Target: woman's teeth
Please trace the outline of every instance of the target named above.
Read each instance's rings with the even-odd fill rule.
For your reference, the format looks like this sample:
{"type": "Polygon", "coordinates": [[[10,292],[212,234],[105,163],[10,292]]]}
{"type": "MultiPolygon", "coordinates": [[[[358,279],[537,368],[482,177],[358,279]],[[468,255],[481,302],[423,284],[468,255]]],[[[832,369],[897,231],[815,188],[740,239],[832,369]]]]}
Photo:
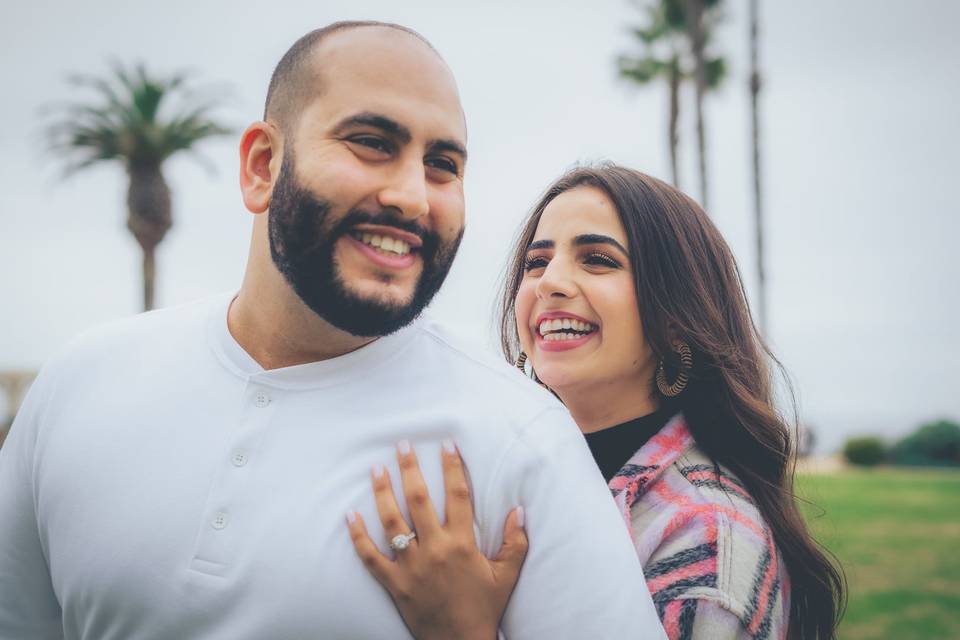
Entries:
{"type": "Polygon", "coordinates": [[[574,333],[550,333],[542,336],[544,340],[551,341],[555,341],[570,340],[580,338],[586,334],[574,333]]]}
{"type": "Polygon", "coordinates": [[[411,249],[410,245],[404,241],[389,236],[366,233],[353,234],[355,238],[385,254],[390,254],[402,256],[408,254],[411,249]]]}
{"type": "Polygon", "coordinates": [[[538,327],[540,335],[549,340],[553,340],[572,339],[580,337],[584,334],[593,332],[597,330],[597,326],[571,318],[556,318],[542,321],[538,327]],[[564,330],[571,330],[578,333],[565,332],[564,330]]]}

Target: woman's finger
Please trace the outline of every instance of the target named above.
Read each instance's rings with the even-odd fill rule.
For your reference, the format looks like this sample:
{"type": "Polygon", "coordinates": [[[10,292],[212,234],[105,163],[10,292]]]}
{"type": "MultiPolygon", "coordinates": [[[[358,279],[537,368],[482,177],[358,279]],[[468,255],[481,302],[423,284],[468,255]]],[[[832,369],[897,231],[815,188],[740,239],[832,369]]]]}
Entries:
{"type": "MultiPolygon", "coordinates": [[[[378,464],[373,467],[371,474],[376,506],[388,543],[397,535],[409,534],[411,530],[400,510],[394,495],[389,473],[383,465],[378,464]]],[[[409,542],[409,548],[403,550],[399,554],[408,554],[417,548],[417,542],[415,538],[409,542]]]]}
{"type": "Polygon", "coordinates": [[[397,444],[397,456],[406,503],[415,530],[421,541],[429,540],[432,535],[440,529],[440,524],[420,469],[416,455],[408,440],[403,440],[397,444]]]}
{"type": "Polygon", "coordinates": [[[525,531],[525,512],[523,507],[517,507],[508,515],[504,529],[503,545],[491,563],[497,585],[508,593],[512,591],[518,579],[528,548],[528,541],[525,531]]]}
{"type": "Polygon", "coordinates": [[[442,461],[446,498],[446,520],[448,529],[458,535],[469,535],[471,540],[474,540],[473,523],[473,507],[464,464],[455,444],[450,440],[444,440],[442,446],[442,461]]]}
{"type": "Polygon", "coordinates": [[[354,511],[348,511],[347,516],[347,524],[352,542],[356,552],[364,565],[374,578],[392,593],[392,587],[394,582],[396,567],[395,563],[381,553],[368,534],[362,517],[354,511]]]}

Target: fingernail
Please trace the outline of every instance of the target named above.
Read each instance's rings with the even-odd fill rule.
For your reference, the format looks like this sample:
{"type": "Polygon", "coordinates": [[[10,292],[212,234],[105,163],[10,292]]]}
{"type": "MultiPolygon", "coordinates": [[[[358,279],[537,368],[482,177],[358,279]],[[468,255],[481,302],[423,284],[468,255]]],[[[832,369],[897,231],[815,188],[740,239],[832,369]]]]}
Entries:
{"type": "Polygon", "coordinates": [[[408,440],[404,439],[397,443],[397,449],[401,455],[405,455],[409,454],[411,450],[411,446],[408,440]]]}
{"type": "Polygon", "coordinates": [[[517,516],[517,523],[519,527],[523,528],[525,524],[525,511],[522,506],[518,506],[516,510],[517,516]]]}
{"type": "Polygon", "coordinates": [[[442,446],[444,451],[449,454],[456,454],[456,446],[451,439],[444,439],[442,442],[442,446]]]}
{"type": "Polygon", "coordinates": [[[348,510],[346,514],[346,518],[349,525],[352,525],[356,523],[356,512],[352,510],[348,510]]]}
{"type": "Polygon", "coordinates": [[[385,472],[385,469],[383,465],[378,463],[373,466],[372,471],[374,478],[378,479],[382,478],[385,472]]]}

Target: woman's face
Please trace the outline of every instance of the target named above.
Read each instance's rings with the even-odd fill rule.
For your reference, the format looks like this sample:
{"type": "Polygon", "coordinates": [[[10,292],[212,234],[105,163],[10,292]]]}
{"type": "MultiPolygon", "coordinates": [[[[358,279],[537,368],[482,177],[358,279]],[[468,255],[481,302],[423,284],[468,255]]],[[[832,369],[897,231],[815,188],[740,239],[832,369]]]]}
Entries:
{"type": "Polygon", "coordinates": [[[550,202],[544,211],[526,255],[525,272],[517,294],[515,312],[521,345],[531,361],[539,379],[562,396],[565,390],[573,391],[607,382],[649,384],[655,367],[651,350],[645,340],[638,311],[633,276],[629,263],[628,242],[615,208],[603,191],[589,186],[581,186],[563,193],[550,202]]]}

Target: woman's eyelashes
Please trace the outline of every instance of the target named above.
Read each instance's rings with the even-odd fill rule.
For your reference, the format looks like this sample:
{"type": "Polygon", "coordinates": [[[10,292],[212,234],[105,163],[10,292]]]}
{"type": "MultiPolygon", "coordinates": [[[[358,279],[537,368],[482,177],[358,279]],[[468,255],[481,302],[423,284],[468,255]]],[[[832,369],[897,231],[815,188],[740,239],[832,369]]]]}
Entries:
{"type": "Polygon", "coordinates": [[[548,261],[544,256],[532,256],[526,258],[524,264],[524,270],[527,272],[537,269],[541,269],[547,267],[548,261]]]}
{"type": "Polygon", "coordinates": [[[621,264],[616,259],[609,255],[601,252],[592,252],[586,256],[585,261],[588,264],[598,266],[602,266],[614,269],[618,269],[621,268],[621,264]]]}
{"type": "MultiPolygon", "coordinates": [[[[601,267],[611,269],[619,269],[623,267],[618,260],[611,256],[601,252],[593,251],[582,256],[581,261],[586,265],[593,267],[601,267]]],[[[529,272],[539,269],[543,269],[548,265],[550,260],[547,256],[535,255],[526,257],[524,264],[524,268],[525,272],[529,272]]]]}

